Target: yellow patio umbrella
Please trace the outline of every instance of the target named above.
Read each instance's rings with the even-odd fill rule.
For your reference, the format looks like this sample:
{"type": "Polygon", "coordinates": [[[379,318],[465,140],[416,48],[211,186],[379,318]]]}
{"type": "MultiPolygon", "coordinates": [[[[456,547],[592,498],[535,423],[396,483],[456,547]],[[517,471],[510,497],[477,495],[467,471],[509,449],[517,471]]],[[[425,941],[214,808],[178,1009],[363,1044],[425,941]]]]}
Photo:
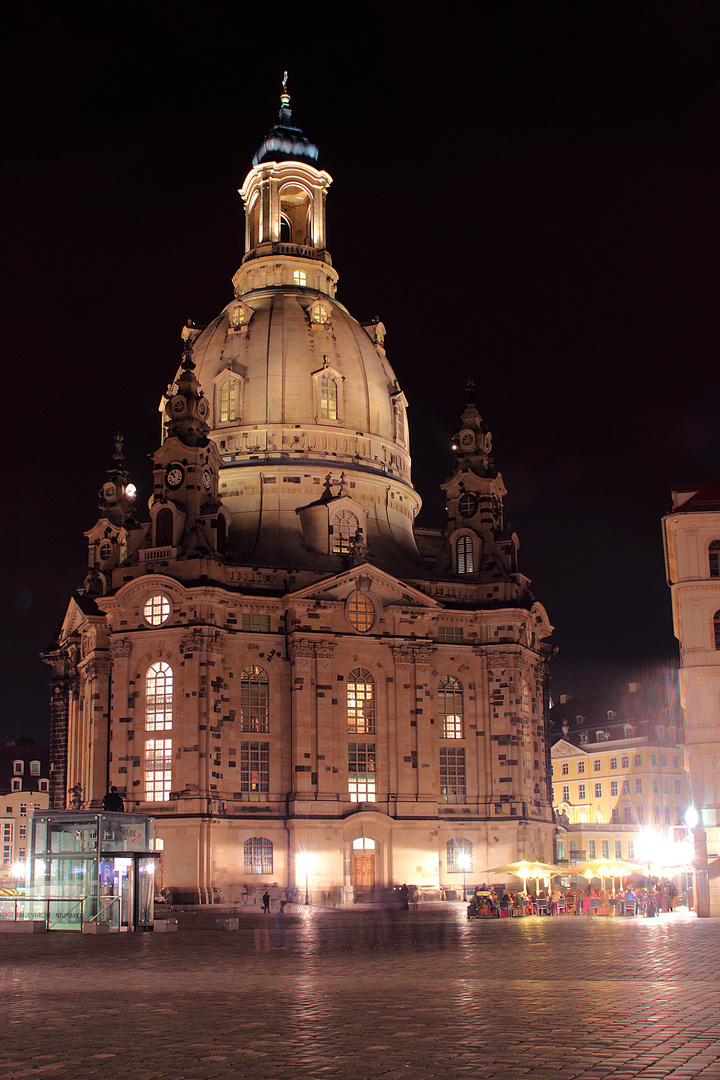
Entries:
{"type": "Polygon", "coordinates": [[[619,859],[595,859],[571,865],[566,872],[583,876],[590,880],[594,877],[601,879],[603,892],[605,888],[605,877],[621,878],[642,870],[641,866],[619,859]]]}
{"type": "Polygon", "coordinates": [[[527,893],[527,879],[532,878],[536,879],[536,891],[539,887],[539,878],[549,878],[565,872],[562,868],[555,865],[534,860],[522,860],[517,862],[505,864],[488,869],[489,874],[509,874],[523,879],[523,891],[527,893]]]}

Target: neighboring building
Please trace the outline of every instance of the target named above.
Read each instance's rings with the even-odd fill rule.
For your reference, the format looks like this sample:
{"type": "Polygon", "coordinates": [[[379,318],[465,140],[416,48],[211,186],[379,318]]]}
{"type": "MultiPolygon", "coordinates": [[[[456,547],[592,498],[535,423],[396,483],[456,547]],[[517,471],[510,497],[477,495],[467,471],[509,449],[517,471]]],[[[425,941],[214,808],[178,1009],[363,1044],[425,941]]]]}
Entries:
{"type": "Polygon", "coordinates": [[[682,841],[686,833],[683,817],[689,801],[687,778],[684,765],[684,736],[682,718],[671,683],[666,686],[653,681],[646,684],[630,683],[624,691],[592,698],[562,699],[550,710],[553,804],[558,822],[557,861],[570,864],[589,859],[643,859],[647,846],[647,833],[660,833],[671,841],[682,841]]]}
{"type": "Polygon", "coordinates": [[[24,861],[27,852],[28,820],[36,808],[47,809],[49,804],[48,747],[37,747],[32,739],[21,738],[0,747],[0,834],[2,841],[0,852],[0,883],[7,885],[13,882],[13,866],[24,861]]]}
{"type": "Polygon", "coordinates": [[[403,881],[416,883],[425,897],[462,886],[464,859],[471,881],[487,880],[488,867],[525,857],[550,860],[553,848],[546,710],[549,620],[517,565],[518,538],[504,522],[504,484],[492,458],[492,438],[470,391],[453,447],[453,473],[444,485],[448,519],[444,531],[413,528],[421,500],[412,484],[406,400],[387,358],[382,322],[359,323],[335,297],[337,276],[325,244],[325,205],[330,176],[316,167],[317,150],[293,124],[285,92],[279,122],[262,145],[241,190],[246,209],[245,254],[233,281],[235,297],[206,329],[186,326],[184,360],[164,403],[165,440],[154,456],[154,484],[148,519],[139,520],[120,445],[100,493],[100,520],[87,532],[89,556],[85,588],[70,603],[57,644],[44,658],[52,666],[53,807],[75,800],[97,808],[110,783],[119,787],[127,808],[153,814],[163,855],[163,881],[175,899],[205,901],[263,889],[267,882],[344,900],[403,881]]]}
{"type": "Polygon", "coordinates": [[[663,519],[667,582],[671,589],[674,632],[681,646],[680,693],[686,720],[686,761],[690,782],[690,799],[699,816],[699,828],[696,832],[696,866],[700,874],[698,882],[699,914],[720,916],[720,825],[720,481],[720,476],[703,487],[672,490],[672,512],[663,519]],[[710,866],[709,897],[704,884],[708,859],[710,866]]]}

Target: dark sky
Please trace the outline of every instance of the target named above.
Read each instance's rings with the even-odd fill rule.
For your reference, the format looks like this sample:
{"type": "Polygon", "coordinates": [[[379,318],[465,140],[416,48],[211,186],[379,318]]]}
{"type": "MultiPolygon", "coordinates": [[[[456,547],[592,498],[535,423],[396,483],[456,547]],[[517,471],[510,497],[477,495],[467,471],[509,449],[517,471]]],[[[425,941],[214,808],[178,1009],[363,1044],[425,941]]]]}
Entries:
{"type": "Polygon", "coordinates": [[[682,4],[480,4],[460,21],[455,8],[324,4],[308,9],[235,4],[27,4],[4,29],[2,130],[4,531],[2,537],[3,603],[0,738],[46,735],[47,669],[37,660],[85,573],[85,531],[96,521],[96,493],[111,462],[113,434],[123,431],[130,468],[144,504],[151,488],[148,455],[159,443],[158,399],[178,366],[182,322],[208,323],[231,298],[230,280],[242,257],[243,215],[238,191],[260,140],[275,122],[283,68],[289,70],[294,117],[321,149],[320,163],[335,179],[328,198],[329,247],[340,276],[338,298],[361,320],[378,314],[387,326],[387,352],[409,401],[414,481],[424,499],[421,524],[442,525],[440,482],[450,471],[449,446],[471,374],[508,490],[506,510],[521,539],[521,563],[556,628],[555,692],[579,692],[676,657],[660,530],[672,483],[705,482],[718,473],[718,253],[720,249],[720,7],[688,0],[682,4]]]}

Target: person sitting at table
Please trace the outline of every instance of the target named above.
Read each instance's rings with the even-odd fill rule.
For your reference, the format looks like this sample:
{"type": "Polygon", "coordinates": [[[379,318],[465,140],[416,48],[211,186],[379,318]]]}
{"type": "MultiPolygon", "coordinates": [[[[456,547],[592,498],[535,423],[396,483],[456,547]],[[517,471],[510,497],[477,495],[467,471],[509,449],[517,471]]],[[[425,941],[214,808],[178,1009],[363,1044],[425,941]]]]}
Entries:
{"type": "Polygon", "coordinates": [[[631,885],[628,885],[625,892],[624,897],[625,900],[637,901],[637,895],[633,890],[631,885]]]}

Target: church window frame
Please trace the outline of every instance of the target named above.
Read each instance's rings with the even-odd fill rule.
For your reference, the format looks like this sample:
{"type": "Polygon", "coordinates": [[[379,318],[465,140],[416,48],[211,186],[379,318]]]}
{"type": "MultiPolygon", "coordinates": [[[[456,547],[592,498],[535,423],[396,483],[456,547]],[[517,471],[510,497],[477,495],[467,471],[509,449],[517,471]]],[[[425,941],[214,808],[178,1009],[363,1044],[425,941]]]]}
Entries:
{"type": "Polygon", "coordinates": [[[333,554],[347,555],[352,553],[353,541],[359,530],[360,524],[356,514],[346,509],[339,512],[331,521],[331,550],[333,554]]]}
{"type": "Polygon", "coordinates": [[[463,519],[469,519],[475,516],[479,510],[479,500],[476,494],[472,492],[463,492],[458,501],[458,512],[463,519]]]}
{"type": "Polygon", "coordinates": [[[269,875],[273,874],[273,843],[268,837],[250,837],[244,841],[244,869],[246,874],[269,875]]]}
{"type": "Polygon", "coordinates": [[[112,542],[108,539],[103,539],[98,546],[98,557],[101,563],[106,563],[111,559],[113,550],[112,542]]]}
{"type": "Polygon", "coordinates": [[[143,607],[143,617],[146,623],[151,627],[156,628],[165,624],[169,619],[172,613],[172,603],[165,593],[153,593],[146,601],[143,607]]]}
{"type": "Polygon", "coordinates": [[[240,791],[243,799],[250,801],[265,802],[269,800],[269,781],[270,773],[269,758],[270,746],[269,742],[259,741],[241,741],[240,746],[240,791]]]}
{"type": "Polygon", "coordinates": [[[329,365],[325,356],[323,367],[312,373],[315,403],[315,422],[336,426],[341,425],[344,413],[344,378],[340,373],[329,365]]]}
{"type": "Polygon", "coordinates": [[[295,286],[303,288],[307,286],[307,275],[305,271],[301,270],[295,270],[293,274],[293,283],[295,286]]]}
{"type": "Polygon", "coordinates": [[[146,673],[145,684],[145,730],[150,731],[164,731],[172,729],[174,676],[172,668],[168,663],[159,660],[150,665],[146,673]]]}
{"type": "Polygon", "coordinates": [[[446,848],[446,865],[447,873],[468,873],[473,871],[473,844],[469,839],[463,838],[453,838],[447,841],[446,848]]]}
{"type": "Polygon", "coordinates": [[[346,694],[347,708],[347,726],[348,734],[357,735],[372,735],[376,733],[375,690],[375,681],[370,671],[362,666],[352,670],[348,678],[346,694]]]}
{"type": "Polygon", "coordinates": [[[709,576],[712,578],[720,578],[720,539],[716,539],[709,544],[708,551],[708,562],[709,576]]]}
{"type": "Polygon", "coordinates": [[[440,771],[440,784],[441,802],[449,804],[466,803],[466,768],[465,747],[441,746],[439,759],[440,771]]]}
{"type": "Polygon", "coordinates": [[[440,679],[438,685],[438,710],[440,725],[440,737],[444,739],[464,739],[464,694],[461,682],[453,676],[448,675],[440,679]]]}
{"type": "Polygon", "coordinates": [[[360,742],[350,741],[348,745],[348,790],[350,801],[358,803],[376,802],[376,744],[372,742],[360,742]]]}
{"type": "Polygon", "coordinates": [[[270,699],[269,676],[265,669],[257,665],[251,664],[243,670],[240,681],[240,730],[244,733],[268,733],[270,729],[270,699]]]}
{"type": "Polygon", "coordinates": [[[313,326],[318,328],[327,329],[331,326],[332,316],[332,310],[331,306],[327,301],[319,300],[312,304],[308,310],[310,321],[313,326]]]}
{"type": "Polygon", "coordinates": [[[215,426],[220,427],[239,422],[241,417],[242,396],[244,381],[241,376],[225,368],[214,380],[214,408],[215,426]]]}
{"type": "Polygon", "coordinates": [[[326,420],[338,420],[338,396],[337,381],[333,378],[329,376],[322,376],[320,380],[320,418],[326,420]]]}
{"type": "Polygon", "coordinates": [[[475,544],[472,535],[468,533],[464,533],[456,538],[454,547],[456,560],[456,573],[460,575],[476,574],[475,544]]]}
{"type": "Polygon", "coordinates": [[[371,632],[377,620],[378,612],[375,604],[370,596],[366,593],[358,590],[349,595],[346,605],[346,616],[349,624],[355,632],[363,634],[371,632]]]}
{"type": "Polygon", "coordinates": [[[145,746],[145,798],[147,802],[162,802],[169,801],[172,781],[172,739],[153,739],[146,739],[145,746]]]}

